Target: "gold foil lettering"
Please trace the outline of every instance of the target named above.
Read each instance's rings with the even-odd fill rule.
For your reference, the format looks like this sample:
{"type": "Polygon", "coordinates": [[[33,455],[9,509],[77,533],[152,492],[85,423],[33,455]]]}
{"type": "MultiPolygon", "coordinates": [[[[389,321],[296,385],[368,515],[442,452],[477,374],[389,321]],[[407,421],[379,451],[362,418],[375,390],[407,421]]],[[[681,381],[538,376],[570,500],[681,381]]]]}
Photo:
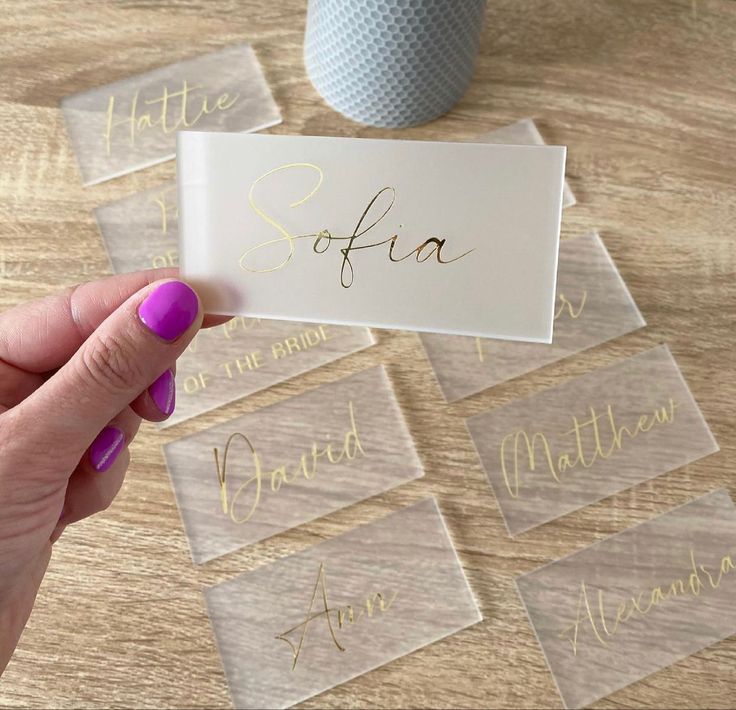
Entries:
{"type": "Polygon", "coordinates": [[[719,562],[718,572],[713,573],[696,561],[695,551],[690,549],[690,576],[679,578],[637,593],[617,603],[613,622],[608,619],[604,592],[600,588],[593,597],[588,586],[582,580],[578,597],[575,622],[558,634],[559,638],[570,640],[574,656],[577,655],[580,633],[583,628],[589,628],[595,640],[603,646],[607,646],[612,638],[618,633],[622,625],[629,622],[633,617],[645,617],[656,607],[681,597],[699,597],[702,592],[719,588],[724,577],[736,569],[731,554],[724,555],[719,562]]]}
{"type": "Polygon", "coordinates": [[[206,372],[201,371],[195,375],[190,375],[184,378],[183,383],[184,392],[187,394],[191,394],[207,387],[209,377],[206,372]]]}
{"type": "Polygon", "coordinates": [[[317,473],[319,461],[325,457],[330,464],[337,464],[344,460],[351,461],[365,455],[356,422],[353,401],[348,401],[348,408],[350,425],[343,437],[342,447],[336,452],[331,443],[312,442],[309,452],[302,453],[296,465],[281,464],[269,472],[264,471],[261,456],[245,434],[237,432],[230,436],[225,445],[220,466],[220,453],[218,448],[214,449],[215,465],[224,512],[237,524],[244,524],[253,517],[261,502],[265,479],[269,483],[271,492],[277,493],[284,484],[291,484],[301,477],[307,480],[313,479],[317,473]],[[228,459],[232,444],[238,440],[244,441],[250,449],[254,473],[238,486],[230,499],[228,493],[228,459]]]}
{"type": "Polygon", "coordinates": [[[125,117],[115,118],[116,98],[113,94],[109,97],[104,135],[106,151],[109,156],[112,150],[112,134],[115,129],[125,129],[128,135],[127,141],[131,147],[135,146],[136,138],[146,130],[157,128],[165,135],[183,128],[189,128],[197,124],[202,117],[217,111],[227,111],[238,101],[239,94],[222,93],[213,102],[207,94],[194,96],[196,92],[204,89],[204,85],[190,85],[185,78],[181,83],[181,89],[172,92],[165,84],[161,90],[161,94],[155,98],[142,101],[143,105],[150,108],[144,112],[139,112],[140,91],[136,91],[131,100],[130,109],[125,117]]]}
{"type": "Polygon", "coordinates": [[[261,322],[261,318],[249,318],[241,316],[237,316],[221,326],[224,336],[228,339],[232,339],[231,333],[240,330],[246,332],[257,328],[261,322]]]}
{"type": "Polygon", "coordinates": [[[242,358],[236,358],[233,360],[219,364],[225,371],[228,379],[233,379],[236,374],[245,374],[250,371],[260,368],[264,363],[263,357],[261,351],[252,351],[254,352],[244,354],[242,358]]]}
{"type": "Polygon", "coordinates": [[[174,266],[178,266],[178,252],[175,250],[169,250],[162,254],[153,256],[151,262],[153,268],[160,268],[174,266]]]}
{"type": "Polygon", "coordinates": [[[522,481],[522,471],[534,472],[539,464],[559,483],[561,474],[570,469],[580,467],[589,469],[598,459],[607,459],[622,450],[626,442],[648,432],[654,427],[673,423],[676,409],[679,405],[670,397],[667,404],[649,413],[637,415],[636,425],[631,428],[616,421],[613,405],[607,405],[604,413],[598,413],[594,407],[589,407],[590,417],[580,421],[577,416],[572,416],[573,428],[563,434],[574,436],[574,450],[553,451],[553,447],[544,433],[519,430],[508,433],[502,439],[500,449],[501,470],[505,485],[512,498],[518,497],[522,481]],[[602,440],[602,434],[607,429],[609,438],[607,447],[602,440]],[[583,433],[590,433],[593,442],[583,440],[583,433]]]}
{"type": "Polygon", "coordinates": [[[272,357],[277,360],[297,353],[305,351],[317,346],[332,338],[323,324],[313,328],[308,328],[300,332],[294,336],[288,336],[284,340],[272,343],[271,348],[272,357]]]}
{"type": "Polygon", "coordinates": [[[317,619],[324,619],[328,631],[332,642],[337,650],[343,653],[346,649],[338,640],[335,625],[339,631],[365,617],[372,618],[376,609],[383,613],[389,610],[399,593],[395,592],[389,597],[382,592],[376,592],[366,597],[357,610],[351,604],[344,607],[331,607],[328,602],[326,583],[326,571],[324,563],[320,563],[316,582],[313,588],[306,615],[302,622],[275,636],[276,639],[286,642],[290,647],[292,654],[292,670],[294,670],[304,646],[309,625],[317,619]],[[298,642],[294,642],[288,637],[295,632],[299,634],[298,642]],[[315,603],[319,604],[315,611],[315,603]]]}
{"type": "Polygon", "coordinates": [[[160,220],[160,230],[162,234],[166,234],[168,230],[170,218],[178,219],[178,205],[176,201],[176,187],[172,187],[161,190],[152,197],[152,201],[158,208],[160,220]]]}
{"type": "Polygon", "coordinates": [[[413,256],[417,263],[423,263],[434,256],[438,264],[448,264],[459,260],[471,253],[472,249],[457,256],[446,259],[442,257],[442,250],[448,239],[431,236],[404,256],[394,256],[394,250],[399,237],[397,233],[379,242],[355,244],[357,240],[374,228],[388,215],[396,200],[396,190],[392,187],[383,187],[370,199],[351,234],[347,236],[335,236],[327,229],[321,229],[314,233],[293,235],[283,225],[257,205],[254,196],[255,187],[263,180],[282,171],[297,168],[306,168],[316,173],[317,179],[316,185],[305,196],[288,206],[293,208],[305,203],[320,189],[324,177],[322,169],[311,163],[292,163],[275,168],[262,175],[251,184],[248,195],[249,206],[264,222],[276,230],[281,236],[258,244],[246,250],[239,259],[239,265],[244,270],[256,273],[267,273],[283,268],[293,257],[296,240],[309,239],[313,241],[312,250],[314,254],[325,254],[333,241],[348,243],[339,249],[341,255],[340,282],[344,288],[349,288],[354,280],[354,269],[350,255],[355,251],[388,245],[388,257],[391,262],[401,262],[413,256]],[[284,258],[273,267],[256,268],[249,265],[249,257],[255,252],[285,243],[288,250],[284,258]],[[373,210],[379,216],[369,216],[373,210]]]}

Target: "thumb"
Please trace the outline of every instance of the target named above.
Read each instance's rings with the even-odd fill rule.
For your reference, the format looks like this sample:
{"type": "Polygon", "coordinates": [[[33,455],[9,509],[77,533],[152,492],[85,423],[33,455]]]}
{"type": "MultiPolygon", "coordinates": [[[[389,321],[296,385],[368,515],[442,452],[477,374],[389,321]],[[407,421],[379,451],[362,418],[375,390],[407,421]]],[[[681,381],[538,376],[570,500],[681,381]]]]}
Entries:
{"type": "Polygon", "coordinates": [[[30,435],[44,449],[74,456],[78,460],[105,426],[164,372],[171,367],[198,331],[202,321],[201,306],[197,295],[186,283],[170,280],[156,282],[134,294],[105,319],[66,364],[35,392],[11,411],[26,437],[30,435]]]}

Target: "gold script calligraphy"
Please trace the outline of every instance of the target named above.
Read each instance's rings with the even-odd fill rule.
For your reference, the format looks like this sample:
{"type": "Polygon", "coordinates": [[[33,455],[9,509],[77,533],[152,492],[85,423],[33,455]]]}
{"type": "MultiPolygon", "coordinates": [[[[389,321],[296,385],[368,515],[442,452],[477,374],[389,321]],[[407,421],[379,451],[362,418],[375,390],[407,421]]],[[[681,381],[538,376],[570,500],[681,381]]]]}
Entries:
{"type": "Polygon", "coordinates": [[[178,219],[178,206],[176,198],[176,186],[170,186],[159,190],[151,196],[151,200],[157,206],[160,219],[160,230],[161,234],[166,234],[169,229],[169,221],[178,219]]]}
{"type": "Polygon", "coordinates": [[[431,236],[409,252],[398,257],[395,252],[396,244],[399,237],[397,233],[381,241],[370,243],[355,243],[372,230],[389,214],[396,200],[396,190],[392,187],[383,187],[370,199],[351,234],[346,236],[335,236],[327,229],[322,229],[315,233],[292,235],[283,224],[267,213],[255,202],[254,193],[256,186],[265,179],[287,170],[306,169],[314,173],[316,180],[313,188],[303,197],[289,205],[290,209],[302,205],[312,198],[322,185],[324,178],[323,170],[312,163],[292,163],[272,169],[255,180],[250,187],[248,197],[250,207],[265,223],[276,230],[280,236],[258,244],[246,250],[239,259],[239,265],[243,270],[255,273],[268,273],[282,268],[293,258],[296,240],[307,239],[313,240],[312,251],[316,254],[324,254],[333,242],[347,243],[338,250],[342,256],[340,278],[341,287],[348,288],[353,284],[355,273],[351,258],[351,252],[388,245],[388,257],[391,262],[397,263],[414,257],[417,263],[422,263],[434,256],[439,264],[448,264],[459,260],[471,253],[472,249],[452,258],[444,258],[442,251],[448,239],[431,236]],[[276,265],[258,268],[248,265],[254,253],[280,245],[287,247],[286,255],[276,265]]]}
{"type": "Polygon", "coordinates": [[[556,483],[560,483],[562,475],[565,471],[579,467],[590,468],[600,459],[608,459],[621,451],[627,442],[649,432],[655,427],[671,424],[674,420],[675,410],[679,405],[670,397],[666,405],[656,408],[653,412],[643,413],[637,416],[636,423],[631,426],[620,424],[616,419],[613,405],[609,404],[600,413],[592,405],[589,409],[590,416],[581,420],[576,416],[572,416],[573,428],[563,434],[574,438],[573,448],[566,447],[560,451],[554,450],[544,432],[511,431],[502,438],[500,449],[501,468],[504,482],[509,493],[513,498],[518,498],[524,464],[528,472],[534,472],[539,464],[545,467],[556,483]],[[586,432],[591,433],[593,446],[586,445],[583,437],[586,432]],[[604,445],[602,435],[606,428],[609,432],[609,441],[604,445]]]}
{"type": "Polygon", "coordinates": [[[202,117],[218,111],[226,111],[234,106],[239,98],[239,94],[220,93],[214,100],[206,94],[197,93],[204,89],[204,85],[190,85],[184,78],[179,89],[172,91],[165,84],[157,97],[140,101],[140,90],[134,93],[126,114],[121,117],[116,116],[116,105],[119,99],[114,95],[109,96],[104,134],[107,155],[112,153],[112,137],[114,129],[124,129],[129,146],[133,147],[138,136],[145,131],[153,129],[159,130],[164,134],[169,134],[181,129],[190,128],[196,125],[202,117]]]}
{"type": "Polygon", "coordinates": [[[559,638],[568,639],[572,645],[573,655],[577,655],[581,628],[589,626],[596,641],[605,647],[620,630],[622,625],[636,618],[646,617],[656,607],[681,597],[699,597],[702,592],[717,589],[721,584],[724,577],[736,569],[732,557],[725,554],[721,559],[717,571],[709,570],[702,564],[697,563],[694,550],[691,549],[689,574],[639,592],[619,602],[613,615],[607,612],[607,605],[603,590],[598,588],[597,593],[591,592],[585,582],[581,582],[575,622],[558,634],[559,638]]]}
{"type": "Polygon", "coordinates": [[[311,480],[317,475],[319,462],[324,458],[330,464],[337,464],[344,460],[349,462],[365,454],[356,423],[353,401],[349,401],[348,406],[350,425],[344,435],[342,445],[339,451],[335,451],[331,443],[312,442],[309,452],[302,453],[297,463],[290,472],[288,464],[281,464],[268,472],[264,471],[260,455],[245,434],[237,432],[230,435],[224,448],[221,466],[218,448],[214,448],[214,457],[223,513],[229,516],[234,523],[241,524],[250,520],[260,505],[264,488],[264,479],[270,480],[270,490],[276,494],[283,485],[294,484],[298,479],[311,480]],[[238,486],[230,499],[228,491],[228,458],[231,447],[236,440],[242,440],[250,449],[254,472],[238,486]],[[237,513],[241,506],[246,510],[242,513],[237,513]]]}
{"type": "Polygon", "coordinates": [[[331,607],[328,602],[326,582],[326,571],[324,563],[320,563],[316,583],[315,583],[304,620],[298,624],[275,636],[276,639],[286,642],[290,647],[292,654],[292,671],[296,666],[303,649],[309,625],[319,619],[324,621],[333,643],[336,649],[341,652],[345,652],[345,647],[339,642],[336,632],[365,618],[372,618],[376,610],[382,613],[387,612],[397,597],[396,591],[390,597],[381,592],[375,592],[366,597],[357,609],[349,604],[343,607],[331,607]],[[298,634],[298,642],[293,641],[288,637],[294,633],[298,634]]]}

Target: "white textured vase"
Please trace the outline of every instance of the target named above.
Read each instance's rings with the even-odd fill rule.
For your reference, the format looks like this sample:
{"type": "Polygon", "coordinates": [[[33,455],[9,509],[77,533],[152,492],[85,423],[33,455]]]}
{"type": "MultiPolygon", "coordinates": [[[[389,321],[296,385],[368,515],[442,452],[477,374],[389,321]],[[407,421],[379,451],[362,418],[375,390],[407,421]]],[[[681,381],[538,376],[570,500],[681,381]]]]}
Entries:
{"type": "Polygon", "coordinates": [[[311,81],[329,105],[347,117],[364,124],[385,127],[404,127],[426,122],[450,110],[464,93],[472,77],[485,10],[485,0],[309,0],[305,45],[305,66],[311,81]]]}

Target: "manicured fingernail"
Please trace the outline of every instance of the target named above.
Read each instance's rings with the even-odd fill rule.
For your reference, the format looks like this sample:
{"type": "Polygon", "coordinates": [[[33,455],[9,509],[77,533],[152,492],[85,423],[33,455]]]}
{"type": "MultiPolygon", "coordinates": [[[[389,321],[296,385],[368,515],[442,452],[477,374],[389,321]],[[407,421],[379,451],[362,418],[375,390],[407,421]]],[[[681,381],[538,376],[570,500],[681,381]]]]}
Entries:
{"type": "Polygon", "coordinates": [[[152,292],[143,302],[139,308],[138,314],[143,323],[155,334],[167,341],[173,341],[188,329],[197,316],[198,310],[198,299],[194,291],[186,284],[180,281],[171,281],[161,285],[152,292]]]}
{"type": "Polygon", "coordinates": [[[167,370],[147,389],[157,408],[168,417],[174,411],[175,405],[175,380],[172,370],[167,370]]]}
{"type": "Polygon", "coordinates": [[[89,451],[90,461],[94,469],[99,472],[107,471],[112,465],[124,446],[125,442],[124,432],[116,427],[109,426],[102,430],[92,444],[89,451]]]}

